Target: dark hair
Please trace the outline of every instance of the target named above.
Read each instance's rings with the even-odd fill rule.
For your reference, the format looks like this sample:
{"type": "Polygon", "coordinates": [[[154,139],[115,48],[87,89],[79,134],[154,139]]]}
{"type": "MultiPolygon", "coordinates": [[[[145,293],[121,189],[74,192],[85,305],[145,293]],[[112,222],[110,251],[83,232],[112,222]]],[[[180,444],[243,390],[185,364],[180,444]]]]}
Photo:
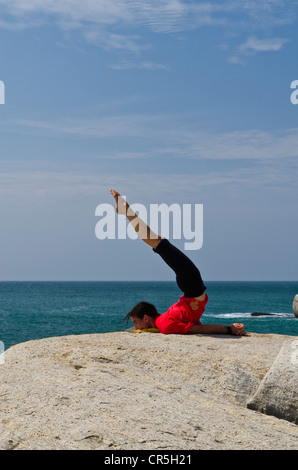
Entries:
{"type": "Polygon", "coordinates": [[[154,305],[151,304],[147,302],[142,301],[135,305],[131,311],[126,315],[124,319],[127,323],[131,317],[136,317],[140,319],[143,319],[144,315],[147,315],[153,318],[155,318],[159,315],[154,305]]]}

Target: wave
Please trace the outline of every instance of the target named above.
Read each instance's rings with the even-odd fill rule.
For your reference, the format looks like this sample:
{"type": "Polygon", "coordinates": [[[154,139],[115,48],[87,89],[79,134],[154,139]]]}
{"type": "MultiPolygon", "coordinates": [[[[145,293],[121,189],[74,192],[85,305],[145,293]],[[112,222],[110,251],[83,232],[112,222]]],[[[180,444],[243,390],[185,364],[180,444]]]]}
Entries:
{"type": "MultiPolygon", "coordinates": [[[[217,313],[207,312],[206,311],[205,316],[210,316],[218,318],[237,318],[250,317],[255,319],[259,316],[252,316],[250,312],[241,312],[221,313],[217,313]]],[[[270,312],[270,315],[266,315],[260,316],[259,317],[260,318],[264,318],[264,317],[268,318],[273,317],[294,317],[293,313],[275,312],[270,312]]]]}

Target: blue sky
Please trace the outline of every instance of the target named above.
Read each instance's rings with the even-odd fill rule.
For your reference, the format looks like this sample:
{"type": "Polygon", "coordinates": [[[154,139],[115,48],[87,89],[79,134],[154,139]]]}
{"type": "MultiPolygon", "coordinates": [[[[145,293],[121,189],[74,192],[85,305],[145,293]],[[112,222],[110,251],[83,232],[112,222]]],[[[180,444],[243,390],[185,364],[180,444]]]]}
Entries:
{"type": "MultiPolygon", "coordinates": [[[[0,0],[0,79],[5,83],[5,104],[0,106],[0,213],[1,219],[0,280],[174,280],[173,274],[150,249],[138,240],[98,240],[95,236],[95,207],[102,203],[112,203],[109,187],[123,193],[131,203],[204,204],[204,243],[201,249],[187,253],[199,267],[205,280],[297,280],[298,198],[298,106],[291,104],[291,82],[298,79],[297,56],[298,2],[277,0],[207,2],[179,0],[88,0],[83,2],[76,0],[0,0]]],[[[177,240],[177,246],[183,248],[183,240],[177,240]]]]}

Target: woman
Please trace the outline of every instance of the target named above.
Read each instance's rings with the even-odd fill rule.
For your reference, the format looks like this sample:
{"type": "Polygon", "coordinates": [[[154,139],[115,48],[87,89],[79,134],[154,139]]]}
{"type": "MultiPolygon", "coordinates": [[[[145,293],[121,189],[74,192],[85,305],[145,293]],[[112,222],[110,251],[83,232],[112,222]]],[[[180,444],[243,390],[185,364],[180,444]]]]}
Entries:
{"type": "Polygon", "coordinates": [[[178,286],[183,293],[178,302],[171,306],[168,311],[160,315],[152,304],[145,302],[140,302],[127,314],[126,319],[131,319],[136,329],[158,328],[159,331],[164,334],[193,334],[197,333],[204,334],[222,334],[245,335],[244,325],[240,323],[235,323],[229,326],[220,324],[201,324],[200,319],[204,312],[208,299],[205,286],[202,280],[200,272],[190,259],[166,239],[154,233],[131,209],[129,205],[123,197],[117,192],[110,188],[110,193],[114,196],[116,204],[116,213],[125,215],[140,238],[147,244],[152,247],[153,251],[159,254],[162,258],[175,273],[178,286]]]}

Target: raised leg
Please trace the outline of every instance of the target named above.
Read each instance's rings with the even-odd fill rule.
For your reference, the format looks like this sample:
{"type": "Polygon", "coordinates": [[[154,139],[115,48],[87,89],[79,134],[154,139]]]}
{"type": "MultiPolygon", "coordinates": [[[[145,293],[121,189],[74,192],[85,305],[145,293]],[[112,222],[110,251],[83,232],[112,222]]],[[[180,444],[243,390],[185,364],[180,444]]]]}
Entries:
{"type": "Polygon", "coordinates": [[[110,189],[110,192],[113,196],[115,200],[116,206],[116,213],[125,215],[133,227],[140,239],[141,239],[147,244],[153,248],[157,247],[162,239],[162,237],[154,232],[146,225],[144,221],[137,216],[132,210],[127,202],[119,193],[112,189],[110,189]]]}

